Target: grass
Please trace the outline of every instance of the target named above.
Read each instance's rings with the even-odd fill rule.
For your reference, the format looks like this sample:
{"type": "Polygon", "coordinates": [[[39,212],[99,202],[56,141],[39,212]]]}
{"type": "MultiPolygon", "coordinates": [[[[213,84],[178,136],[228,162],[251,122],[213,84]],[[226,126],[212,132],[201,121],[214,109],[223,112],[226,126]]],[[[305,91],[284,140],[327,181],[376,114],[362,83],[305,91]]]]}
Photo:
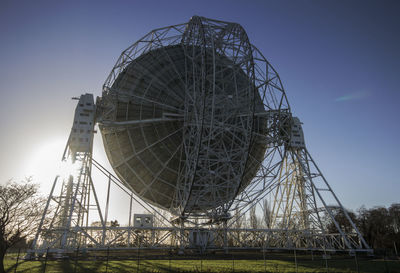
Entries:
{"type": "MultiPolygon", "coordinates": [[[[77,261],[73,260],[29,261],[19,260],[16,272],[28,272],[37,273],[45,272],[49,273],[64,272],[70,273],[77,272],[99,273],[108,272],[216,272],[322,272],[358,272],[354,257],[334,255],[330,260],[324,260],[319,256],[315,256],[313,261],[309,255],[297,256],[297,271],[294,259],[289,261],[290,255],[285,255],[283,259],[274,255],[267,255],[265,260],[247,260],[231,259],[221,260],[203,259],[180,260],[176,259],[172,260],[139,260],[121,260],[99,261],[81,260],[77,261]]],[[[378,272],[400,272],[400,260],[394,260],[373,259],[364,257],[358,259],[359,272],[373,273],[378,272]]],[[[5,266],[6,272],[15,272],[16,260],[15,255],[7,255],[5,261],[5,266]]]]}

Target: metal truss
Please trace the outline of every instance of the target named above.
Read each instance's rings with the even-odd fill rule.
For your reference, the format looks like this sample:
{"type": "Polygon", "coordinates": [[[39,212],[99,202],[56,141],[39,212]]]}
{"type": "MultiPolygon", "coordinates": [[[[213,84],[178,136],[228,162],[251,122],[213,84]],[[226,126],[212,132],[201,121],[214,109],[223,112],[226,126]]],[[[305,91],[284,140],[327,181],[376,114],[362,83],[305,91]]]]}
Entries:
{"type": "Polygon", "coordinates": [[[77,161],[80,166],[77,174],[71,174],[68,178],[62,179],[58,176],[56,177],[51,190],[41,222],[34,240],[32,248],[36,248],[40,243],[40,248],[63,249],[72,247],[81,244],[80,239],[75,230],[85,226],[89,226],[88,220],[90,211],[100,212],[99,218],[104,223],[97,197],[90,174],[91,169],[90,156],[86,154],[82,154],[77,156],[77,161]],[[58,196],[55,192],[56,189],[60,189],[58,196]],[[95,202],[89,199],[94,198],[95,202]]]}
{"type": "MultiPolygon", "coordinates": [[[[257,249],[263,250],[274,249],[287,250],[291,249],[330,252],[338,251],[359,252],[367,252],[371,250],[339,201],[305,148],[284,150],[282,161],[278,164],[275,177],[256,191],[258,195],[252,195],[249,190],[247,200],[235,199],[234,216],[224,219],[212,219],[216,221],[201,222],[202,218],[175,222],[168,219],[157,209],[136,198],[124,184],[93,159],[91,161],[94,167],[99,169],[107,178],[109,183],[116,183],[131,199],[130,207],[132,208],[132,201],[139,202],[143,207],[159,219],[159,225],[149,228],[137,228],[132,225],[132,209],[129,213],[129,225],[124,227],[114,226],[107,219],[109,205],[107,201],[105,215],[105,219],[98,203],[95,188],[87,172],[83,174],[94,197],[99,218],[99,225],[90,225],[86,220],[89,213],[89,204],[78,200],[89,199],[90,194],[87,190],[86,195],[80,195],[81,190],[75,191],[75,195],[69,194],[70,201],[61,202],[54,215],[64,215],[60,210],[69,207],[73,213],[68,217],[53,217],[45,212],[43,216],[50,217],[54,221],[40,226],[30,254],[41,254],[45,252],[66,253],[77,249],[94,250],[119,249],[179,249],[182,253],[186,250],[194,250],[204,252],[212,250],[257,249]],[[253,208],[269,211],[269,217],[264,223],[258,222],[253,226],[247,212],[253,208]],[[334,218],[333,210],[343,210],[352,228],[351,232],[345,231],[334,218]],[[336,226],[337,232],[333,233],[326,230],[326,218],[336,226]],[[193,234],[205,234],[194,241],[193,234]],[[270,208],[264,207],[267,200],[270,208]],[[329,207],[325,200],[331,200],[329,207]],[[329,199],[326,192],[334,198],[329,199]],[[68,219],[64,223],[61,219],[68,219]]],[[[62,199],[63,193],[58,197],[53,195],[56,179],[48,202],[62,199]]],[[[64,190],[71,183],[63,183],[64,190]]]]}
{"type": "Polygon", "coordinates": [[[250,43],[246,33],[239,24],[219,21],[195,16],[187,23],[154,30],[123,51],[104,85],[102,98],[98,100],[99,115],[98,119],[109,158],[119,178],[136,192],[143,200],[179,215],[183,220],[193,216],[226,215],[231,205],[230,201],[252,182],[252,178],[262,163],[263,151],[278,143],[283,143],[277,130],[290,111],[288,102],[278,74],[255,46],[250,43]],[[155,170],[150,168],[143,175],[133,162],[146,166],[157,160],[163,167],[155,170]],[[178,128],[165,136],[159,133],[176,121],[178,128]],[[162,156],[155,149],[164,143],[171,152],[162,156]],[[149,127],[158,133],[158,141],[154,143],[153,136],[145,133],[149,127]],[[136,150],[136,139],[148,145],[142,149],[136,150]],[[169,138],[177,140],[181,145],[171,146],[167,143],[169,138]],[[168,173],[176,174],[170,181],[166,178],[168,173]],[[146,116],[148,109],[153,109],[153,116],[146,116]],[[139,131],[144,137],[137,137],[133,130],[139,131]],[[141,115],[135,116],[129,111],[139,111],[141,115]],[[153,185],[143,190],[141,185],[153,185]],[[143,177],[154,177],[150,181],[143,177]],[[126,156],[127,150],[134,151],[126,156]],[[137,177],[134,181],[128,177],[137,177]],[[168,161],[162,160],[167,155],[168,161]],[[176,157],[178,162],[174,165],[176,157]]]}
{"type": "Polygon", "coordinates": [[[275,248],[317,249],[325,251],[339,250],[344,251],[372,251],[333,191],[307,150],[303,148],[287,148],[282,154],[281,162],[274,167],[270,179],[264,179],[255,190],[246,189],[242,195],[236,198],[233,212],[235,216],[229,221],[228,228],[234,228],[247,217],[248,227],[254,231],[247,231],[242,235],[237,235],[238,238],[249,238],[246,233],[252,233],[263,240],[256,240],[259,244],[263,241],[263,247],[275,248]],[[263,217],[258,222],[254,223],[247,212],[253,210],[263,217]],[[339,223],[335,216],[339,212],[344,213],[344,223],[339,223]]]}
{"type": "Polygon", "coordinates": [[[369,247],[305,147],[300,121],[292,115],[279,75],[248,38],[241,25],[194,16],[188,23],[153,30],[123,52],[104,84],[102,97],[97,99],[96,121],[101,131],[106,151],[117,178],[92,158],[92,146],[85,152],[74,152],[74,157],[80,165],[79,173],[63,181],[59,197],[54,192],[58,177],[54,183],[42,221],[33,244],[32,253],[67,251],[79,248],[98,250],[110,248],[117,249],[196,249],[203,252],[212,249],[294,249],[328,251],[372,251],[369,247]],[[131,198],[128,227],[113,226],[108,220],[110,183],[115,184],[131,198]],[[158,219],[158,225],[146,228],[135,227],[132,222],[132,202],[137,202],[158,219]],[[108,178],[107,202],[104,214],[100,207],[91,174],[93,165],[108,178]],[[98,218],[97,225],[88,224],[89,213],[93,208],[98,218]],[[53,218],[48,221],[47,209],[56,207],[53,218]],[[346,223],[340,222],[335,217],[338,212],[343,213],[346,223]],[[163,210],[168,211],[173,217],[165,217],[163,210]]]}

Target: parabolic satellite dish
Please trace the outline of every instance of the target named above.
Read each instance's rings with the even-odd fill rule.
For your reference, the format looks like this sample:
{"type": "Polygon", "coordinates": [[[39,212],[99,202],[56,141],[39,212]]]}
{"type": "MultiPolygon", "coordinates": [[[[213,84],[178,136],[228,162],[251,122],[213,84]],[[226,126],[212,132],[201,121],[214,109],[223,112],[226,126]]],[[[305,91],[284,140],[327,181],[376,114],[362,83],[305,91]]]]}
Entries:
{"type": "Polygon", "coordinates": [[[112,247],[130,249],[144,247],[150,249],[169,249],[173,246],[182,250],[186,247],[203,251],[209,247],[213,249],[254,249],[293,249],[329,251],[372,251],[369,247],[307,150],[300,120],[292,116],[279,76],[264,57],[250,42],[241,25],[194,16],[188,23],[153,30],[122,53],[104,85],[102,94],[94,106],[92,93],[81,95],[75,111],[74,121],[64,154],[80,163],[79,174],[70,176],[62,181],[60,196],[53,195],[58,180],[56,176],[30,253],[46,253],[77,249],[108,250],[112,247]],[[120,180],[130,191],[126,191],[130,196],[129,226],[116,228],[108,218],[110,187],[111,181],[120,185],[108,171],[92,158],[93,129],[96,122],[99,126],[108,158],[120,180]],[[92,165],[109,177],[104,218],[95,190],[91,175],[92,165]],[[146,202],[138,202],[147,210],[167,222],[164,227],[152,226],[152,214],[134,215],[133,227],[131,220],[134,195],[141,197],[146,202]],[[337,221],[333,210],[340,211],[351,228],[345,231],[337,221]],[[93,207],[97,212],[100,226],[89,225],[89,211],[93,207]],[[264,214],[265,227],[257,228],[256,205],[264,214]],[[248,230],[236,225],[248,213],[252,227],[248,230]],[[168,220],[151,205],[168,210],[175,216],[168,220]],[[48,207],[52,201],[57,207],[49,221],[44,221],[49,212],[48,207]],[[334,233],[326,228],[329,221],[337,228],[334,233]],[[118,231],[118,237],[111,231],[118,231]]]}
{"type": "Polygon", "coordinates": [[[125,50],[121,55],[105,83],[102,96],[97,103],[100,129],[108,158],[114,170],[124,184],[144,200],[175,214],[205,211],[226,205],[250,184],[263,162],[264,156],[273,140],[269,141],[268,125],[273,114],[288,111],[289,107],[278,75],[263,56],[249,41],[245,31],[240,25],[195,16],[187,23],[154,30],[125,50]]]}

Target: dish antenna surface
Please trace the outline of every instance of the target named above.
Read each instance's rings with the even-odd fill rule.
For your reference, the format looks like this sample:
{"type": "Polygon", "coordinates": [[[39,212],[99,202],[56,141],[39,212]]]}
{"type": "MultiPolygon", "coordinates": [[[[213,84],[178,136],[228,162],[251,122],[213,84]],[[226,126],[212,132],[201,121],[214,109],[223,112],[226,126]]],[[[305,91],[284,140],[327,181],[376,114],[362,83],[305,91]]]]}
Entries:
{"type": "Polygon", "coordinates": [[[177,214],[204,211],[225,205],[249,185],[259,169],[268,148],[275,140],[266,138],[272,131],[267,120],[278,113],[288,113],[289,107],[279,77],[275,71],[257,49],[250,43],[246,33],[239,24],[223,22],[195,16],[186,24],[163,28],[151,32],[128,48],[123,52],[104,85],[102,97],[98,103],[100,115],[100,127],[106,152],[114,170],[125,184],[144,200],[177,214]]]}

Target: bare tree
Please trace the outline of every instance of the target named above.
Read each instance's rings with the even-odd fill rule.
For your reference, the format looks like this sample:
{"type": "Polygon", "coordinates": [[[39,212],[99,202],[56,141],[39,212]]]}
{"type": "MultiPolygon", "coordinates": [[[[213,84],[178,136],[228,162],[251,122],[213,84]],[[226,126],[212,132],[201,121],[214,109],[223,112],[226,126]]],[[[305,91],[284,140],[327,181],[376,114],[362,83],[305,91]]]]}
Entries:
{"type": "Polygon", "coordinates": [[[245,214],[241,215],[241,211],[239,209],[235,209],[234,213],[234,217],[233,218],[235,221],[233,225],[233,228],[238,229],[244,228],[246,220],[246,218],[245,214]]]}
{"type": "Polygon", "coordinates": [[[26,240],[33,236],[38,227],[43,211],[45,200],[38,196],[38,185],[31,183],[30,177],[21,183],[18,183],[11,181],[4,185],[0,185],[0,273],[5,273],[3,260],[7,250],[11,247],[24,240],[26,240]]]}
{"type": "Polygon", "coordinates": [[[379,206],[380,207],[374,207],[370,209],[361,208],[359,211],[358,221],[360,230],[366,240],[372,248],[389,248],[393,246],[393,235],[395,235],[392,228],[393,219],[391,218],[389,212],[387,208],[379,206]]]}
{"type": "Polygon", "coordinates": [[[265,225],[267,229],[271,228],[272,213],[271,210],[269,202],[265,197],[263,204],[262,203],[263,215],[263,220],[265,225]]]}
{"type": "Polygon", "coordinates": [[[251,207],[249,214],[250,227],[253,229],[255,229],[259,228],[259,220],[256,214],[256,206],[252,206],[254,207],[251,207]]]}
{"type": "Polygon", "coordinates": [[[389,214],[392,222],[392,226],[393,232],[397,234],[400,233],[400,203],[393,203],[389,208],[389,214]]]}
{"type": "MultiPolygon", "coordinates": [[[[244,213],[242,216],[241,212],[237,207],[234,211],[234,215],[230,221],[228,225],[232,227],[234,229],[240,229],[245,228],[246,220],[246,216],[244,213]]],[[[240,242],[242,238],[241,239],[241,234],[243,234],[239,231],[237,230],[233,232],[232,231],[232,236],[228,236],[228,244],[231,246],[238,246],[238,242],[240,242]]]]}
{"type": "MultiPolygon", "coordinates": [[[[252,206],[249,212],[249,224],[251,229],[258,229],[260,226],[260,220],[256,213],[256,206],[252,206]]],[[[252,231],[251,234],[252,234],[252,238],[251,240],[254,245],[258,246],[262,243],[258,235],[258,232],[254,231],[252,231]]]]}

